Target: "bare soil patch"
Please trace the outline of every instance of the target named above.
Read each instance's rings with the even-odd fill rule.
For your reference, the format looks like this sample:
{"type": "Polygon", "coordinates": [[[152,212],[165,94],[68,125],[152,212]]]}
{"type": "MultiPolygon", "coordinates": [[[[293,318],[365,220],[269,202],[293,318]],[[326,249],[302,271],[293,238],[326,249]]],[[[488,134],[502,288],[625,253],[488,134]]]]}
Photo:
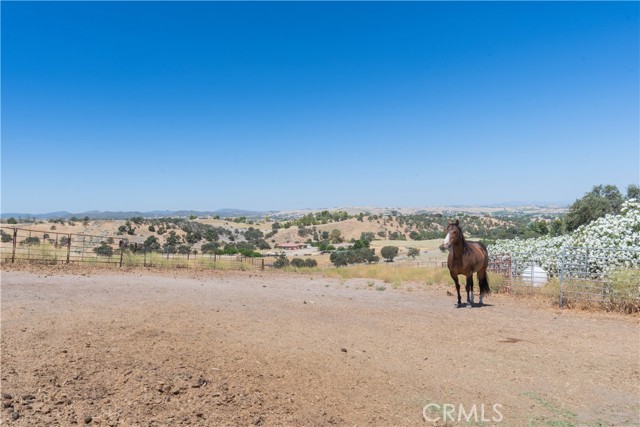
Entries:
{"type": "MultiPolygon", "coordinates": [[[[5,271],[1,281],[2,425],[103,425],[150,426],[173,425],[469,425],[465,422],[424,421],[423,409],[426,404],[486,407],[485,422],[478,417],[470,425],[538,426],[639,425],[640,330],[637,318],[549,309],[499,295],[488,298],[489,307],[457,309],[443,287],[414,290],[383,290],[369,280],[343,280],[279,273],[80,270],[40,269],[5,271]],[[497,422],[492,408],[496,403],[503,418],[497,422]]],[[[440,415],[433,411],[426,414],[433,420],[440,415]]]]}

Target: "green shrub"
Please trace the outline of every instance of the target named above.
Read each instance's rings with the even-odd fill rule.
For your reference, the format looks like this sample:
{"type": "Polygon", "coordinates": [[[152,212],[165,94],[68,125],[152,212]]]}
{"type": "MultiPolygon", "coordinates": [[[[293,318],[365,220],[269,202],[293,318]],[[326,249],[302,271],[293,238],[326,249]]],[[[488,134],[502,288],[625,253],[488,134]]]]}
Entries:
{"type": "Polygon", "coordinates": [[[239,249],[238,251],[242,256],[254,258],[262,257],[262,254],[259,253],[250,249],[239,249]]]}
{"type": "Polygon", "coordinates": [[[322,252],[334,251],[336,249],[333,245],[328,242],[330,241],[322,241],[317,245],[318,249],[322,252]]]}
{"type": "Polygon", "coordinates": [[[111,257],[113,254],[113,248],[104,241],[102,241],[99,246],[98,246],[92,250],[99,256],[104,256],[111,257]]]}
{"type": "Polygon", "coordinates": [[[160,244],[157,237],[153,236],[149,236],[145,241],[144,243],[144,247],[148,250],[156,251],[160,250],[160,244]]]}
{"type": "Polygon", "coordinates": [[[361,239],[355,241],[352,247],[352,249],[356,249],[369,248],[370,244],[370,241],[368,240],[361,239]]]}
{"type": "Polygon", "coordinates": [[[303,259],[299,258],[294,258],[290,261],[290,265],[291,265],[297,268],[301,268],[305,266],[305,262],[303,259]]]}
{"type": "Polygon", "coordinates": [[[375,255],[375,250],[364,247],[359,249],[341,250],[334,251],[330,256],[330,260],[336,267],[343,266],[350,264],[371,263],[379,262],[379,257],[375,255]]]}
{"type": "Polygon", "coordinates": [[[5,232],[3,231],[5,230],[0,230],[1,237],[1,241],[4,243],[11,242],[13,241],[13,237],[9,234],[5,232]]]}
{"type": "Polygon", "coordinates": [[[24,245],[30,245],[28,246],[34,245],[38,245],[40,244],[40,240],[38,237],[32,236],[25,239],[25,240],[20,243],[24,245]]]}
{"type": "Polygon", "coordinates": [[[406,240],[406,236],[402,233],[398,232],[392,232],[391,234],[390,232],[389,239],[392,240],[406,240]]]}
{"type": "Polygon", "coordinates": [[[287,267],[290,263],[285,254],[280,254],[275,261],[273,265],[276,268],[282,268],[287,267]]]}
{"type": "Polygon", "coordinates": [[[201,246],[201,252],[204,253],[214,253],[220,246],[220,244],[216,242],[208,242],[210,243],[206,243],[201,246]]]}
{"type": "Polygon", "coordinates": [[[397,256],[399,249],[398,247],[394,246],[386,246],[381,249],[381,256],[387,260],[389,262],[393,262],[393,259],[397,256]]]}
{"type": "Polygon", "coordinates": [[[410,247],[412,248],[408,248],[408,251],[407,255],[415,259],[416,256],[419,256],[420,252],[421,251],[417,248],[410,247]]]}
{"type": "Polygon", "coordinates": [[[192,253],[191,252],[191,247],[188,245],[184,245],[184,244],[177,247],[177,253],[184,255],[192,253]]]}
{"type": "Polygon", "coordinates": [[[346,253],[346,251],[336,251],[331,253],[330,257],[330,261],[337,267],[344,266],[348,265],[348,257],[346,253]]]}

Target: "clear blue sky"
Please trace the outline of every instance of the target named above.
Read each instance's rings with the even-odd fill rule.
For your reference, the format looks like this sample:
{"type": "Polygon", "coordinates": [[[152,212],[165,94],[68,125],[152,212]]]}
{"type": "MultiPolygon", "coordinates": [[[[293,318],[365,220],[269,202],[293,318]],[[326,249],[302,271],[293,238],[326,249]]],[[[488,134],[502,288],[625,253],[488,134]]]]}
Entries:
{"type": "Polygon", "coordinates": [[[41,213],[55,211],[245,208],[259,210],[375,205],[393,207],[488,204],[514,200],[571,202],[598,184],[615,184],[622,190],[640,180],[640,53],[639,3],[547,2],[523,3],[361,3],[73,2],[15,3],[2,1],[2,212],[41,213]]]}

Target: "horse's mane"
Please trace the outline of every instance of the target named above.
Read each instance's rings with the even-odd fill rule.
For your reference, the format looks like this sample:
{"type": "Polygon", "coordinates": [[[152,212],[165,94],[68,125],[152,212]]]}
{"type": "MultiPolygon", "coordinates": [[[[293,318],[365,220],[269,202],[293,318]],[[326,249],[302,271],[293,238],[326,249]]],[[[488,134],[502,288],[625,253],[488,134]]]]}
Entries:
{"type": "Polygon", "coordinates": [[[458,226],[457,226],[460,231],[460,237],[462,242],[463,248],[463,252],[468,253],[472,252],[471,251],[471,249],[468,243],[465,238],[461,228],[458,226]]]}
{"type": "Polygon", "coordinates": [[[470,253],[471,249],[468,243],[465,238],[462,230],[459,224],[453,223],[452,225],[456,227],[457,227],[458,231],[459,231],[460,239],[462,243],[463,251],[463,253],[470,253]]]}

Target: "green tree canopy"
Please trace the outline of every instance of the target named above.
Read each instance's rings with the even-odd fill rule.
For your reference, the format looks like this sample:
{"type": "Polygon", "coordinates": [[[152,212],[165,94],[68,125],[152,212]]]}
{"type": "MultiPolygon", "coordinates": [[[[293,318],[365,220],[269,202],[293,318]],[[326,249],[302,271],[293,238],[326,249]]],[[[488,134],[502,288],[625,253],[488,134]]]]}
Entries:
{"type": "Polygon", "coordinates": [[[386,246],[381,249],[381,256],[387,260],[389,262],[393,262],[393,259],[397,256],[399,249],[398,247],[394,246],[386,246]]]}
{"type": "Polygon", "coordinates": [[[607,214],[615,214],[619,212],[624,199],[617,187],[613,185],[600,185],[594,186],[591,191],[585,194],[582,198],[575,201],[570,207],[565,219],[566,227],[568,231],[573,231],[582,225],[587,224],[607,214]]]}
{"type": "Polygon", "coordinates": [[[156,251],[160,249],[160,244],[158,238],[154,236],[149,236],[145,241],[144,243],[144,247],[149,250],[154,250],[156,251]]]}
{"type": "Polygon", "coordinates": [[[342,238],[341,231],[337,229],[333,229],[330,233],[329,239],[331,242],[332,243],[342,243],[343,239],[342,238]]]}
{"type": "Polygon", "coordinates": [[[632,184],[627,187],[627,199],[635,199],[640,200],[640,186],[633,184],[632,184]]]}

